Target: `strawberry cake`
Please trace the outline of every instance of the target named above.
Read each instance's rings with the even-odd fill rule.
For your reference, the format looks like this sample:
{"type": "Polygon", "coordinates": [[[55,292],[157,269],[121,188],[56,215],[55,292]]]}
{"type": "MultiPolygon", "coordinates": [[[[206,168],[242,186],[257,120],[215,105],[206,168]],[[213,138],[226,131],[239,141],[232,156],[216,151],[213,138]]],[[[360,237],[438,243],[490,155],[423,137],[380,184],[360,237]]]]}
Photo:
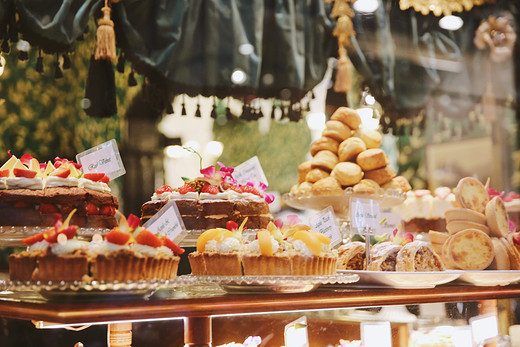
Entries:
{"type": "Polygon", "coordinates": [[[176,188],[166,185],[158,189],[153,195],[150,200],[142,205],[141,212],[141,222],[145,223],[169,201],[174,200],[178,208],[186,228],[190,230],[202,230],[214,228],[225,228],[228,220],[240,224],[247,218],[247,228],[252,229],[265,228],[272,219],[268,203],[273,201],[272,195],[262,193],[266,187],[261,184],[254,184],[250,182],[244,185],[239,184],[232,176],[233,168],[221,166],[220,171],[216,171],[214,165],[200,171],[203,176],[190,180],[186,180],[182,186],[176,188]]]}
{"type": "Polygon", "coordinates": [[[27,154],[19,159],[12,154],[9,160],[0,167],[0,226],[52,226],[54,222],[54,215],[58,214],[63,218],[75,209],[76,211],[71,222],[80,227],[111,228],[117,225],[115,211],[119,206],[117,197],[111,194],[108,185],[109,179],[104,173],[82,173],[81,165],[65,159],[57,158],[53,162],[41,163],[35,158],[27,154]]]}

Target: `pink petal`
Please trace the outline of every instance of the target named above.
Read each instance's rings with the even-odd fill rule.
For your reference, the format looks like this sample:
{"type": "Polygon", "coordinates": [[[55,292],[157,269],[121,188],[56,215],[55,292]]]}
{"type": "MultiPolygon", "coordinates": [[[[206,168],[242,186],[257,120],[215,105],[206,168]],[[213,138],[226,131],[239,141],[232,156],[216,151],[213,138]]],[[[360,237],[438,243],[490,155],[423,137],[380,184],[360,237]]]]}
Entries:
{"type": "Polygon", "coordinates": [[[274,223],[276,227],[280,229],[282,228],[284,224],[282,220],[283,219],[277,219],[273,221],[275,222],[274,223]]]}
{"type": "Polygon", "coordinates": [[[287,224],[292,225],[301,224],[302,222],[300,218],[296,215],[294,214],[292,214],[287,216],[287,224]]]}
{"type": "Polygon", "coordinates": [[[215,168],[213,165],[206,168],[200,170],[200,173],[204,175],[206,177],[212,177],[215,172],[215,168]]]}
{"type": "Polygon", "coordinates": [[[266,194],[265,199],[265,201],[269,204],[273,202],[275,200],[275,196],[272,194],[266,194]]]}

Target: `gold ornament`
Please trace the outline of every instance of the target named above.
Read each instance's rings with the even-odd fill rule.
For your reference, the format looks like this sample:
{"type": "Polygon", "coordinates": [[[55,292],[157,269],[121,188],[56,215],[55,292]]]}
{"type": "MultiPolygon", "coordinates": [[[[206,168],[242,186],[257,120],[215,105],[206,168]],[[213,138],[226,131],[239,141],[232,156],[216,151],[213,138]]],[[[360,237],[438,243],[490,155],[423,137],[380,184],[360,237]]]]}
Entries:
{"type": "Polygon", "coordinates": [[[515,31],[511,25],[509,19],[502,17],[497,17],[491,16],[486,20],[481,23],[475,33],[475,36],[473,41],[476,47],[481,50],[489,48],[490,52],[490,59],[495,62],[501,62],[511,57],[513,53],[514,46],[517,38],[515,31]]]}
{"type": "Polygon", "coordinates": [[[493,0],[399,0],[400,10],[405,10],[412,8],[416,11],[424,15],[432,13],[437,16],[445,15],[444,16],[450,15],[454,12],[470,11],[474,6],[478,6],[496,2],[493,0]]]}

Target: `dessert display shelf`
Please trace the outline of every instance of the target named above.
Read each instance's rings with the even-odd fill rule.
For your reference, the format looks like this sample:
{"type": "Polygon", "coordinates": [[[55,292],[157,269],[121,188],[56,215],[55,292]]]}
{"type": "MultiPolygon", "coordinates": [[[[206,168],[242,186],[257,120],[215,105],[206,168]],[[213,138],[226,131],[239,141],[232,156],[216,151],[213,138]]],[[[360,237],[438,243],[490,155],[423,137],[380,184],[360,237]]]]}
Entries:
{"type": "MultiPolygon", "coordinates": [[[[179,242],[179,246],[184,247],[196,247],[196,243],[199,236],[206,230],[200,229],[191,229],[186,231],[186,236],[179,242]]],[[[253,241],[259,229],[244,229],[242,232],[242,241],[253,241]]]]}
{"type": "Polygon", "coordinates": [[[282,196],[284,202],[291,207],[300,210],[312,209],[313,210],[321,210],[331,206],[336,216],[341,219],[348,220],[350,211],[349,206],[350,198],[357,198],[372,199],[378,201],[382,210],[396,206],[402,203],[406,199],[406,194],[399,190],[393,189],[380,189],[375,193],[371,194],[365,193],[355,193],[351,187],[342,191],[332,190],[329,191],[325,190],[317,192],[310,192],[287,193],[282,196]]]}
{"type": "MultiPolygon", "coordinates": [[[[30,236],[35,235],[46,230],[50,228],[49,226],[0,226],[0,247],[23,247],[27,246],[22,243],[22,239],[26,238],[30,236]]],[[[79,239],[87,241],[91,240],[93,235],[98,234],[103,235],[111,230],[110,229],[102,228],[92,228],[80,227],[77,231],[77,235],[79,239]]]]}

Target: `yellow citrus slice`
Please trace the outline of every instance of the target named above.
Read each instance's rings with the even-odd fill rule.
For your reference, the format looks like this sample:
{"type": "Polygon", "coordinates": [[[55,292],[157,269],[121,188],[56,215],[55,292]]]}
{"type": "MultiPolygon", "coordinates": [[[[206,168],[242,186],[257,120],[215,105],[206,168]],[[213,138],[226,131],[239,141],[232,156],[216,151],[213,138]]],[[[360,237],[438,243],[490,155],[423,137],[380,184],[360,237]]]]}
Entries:
{"type": "Polygon", "coordinates": [[[307,231],[300,230],[295,232],[293,236],[293,240],[300,240],[305,243],[310,252],[315,256],[319,256],[321,253],[321,248],[322,250],[320,239],[319,241],[318,237],[307,231]]]}
{"type": "Polygon", "coordinates": [[[326,244],[330,244],[331,242],[330,238],[326,236],[326,235],[316,231],[310,231],[311,234],[316,236],[320,242],[326,244]]]}
{"type": "Polygon", "coordinates": [[[233,237],[233,236],[232,232],[226,229],[220,228],[214,228],[216,229],[211,229],[207,230],[201,234],[197,240],[196,248],[199,253],[204,252],[207,242],[211,240],[221,241],[229,237],[233,237]]]}
{"type": "Polygon", "coordinates": [[[273,254],[273,250],[271,240],[271,234],[268,230],[262,229],[257,232],[257,237],[261,254],[265,256],[272,256],[273,254]]]}

